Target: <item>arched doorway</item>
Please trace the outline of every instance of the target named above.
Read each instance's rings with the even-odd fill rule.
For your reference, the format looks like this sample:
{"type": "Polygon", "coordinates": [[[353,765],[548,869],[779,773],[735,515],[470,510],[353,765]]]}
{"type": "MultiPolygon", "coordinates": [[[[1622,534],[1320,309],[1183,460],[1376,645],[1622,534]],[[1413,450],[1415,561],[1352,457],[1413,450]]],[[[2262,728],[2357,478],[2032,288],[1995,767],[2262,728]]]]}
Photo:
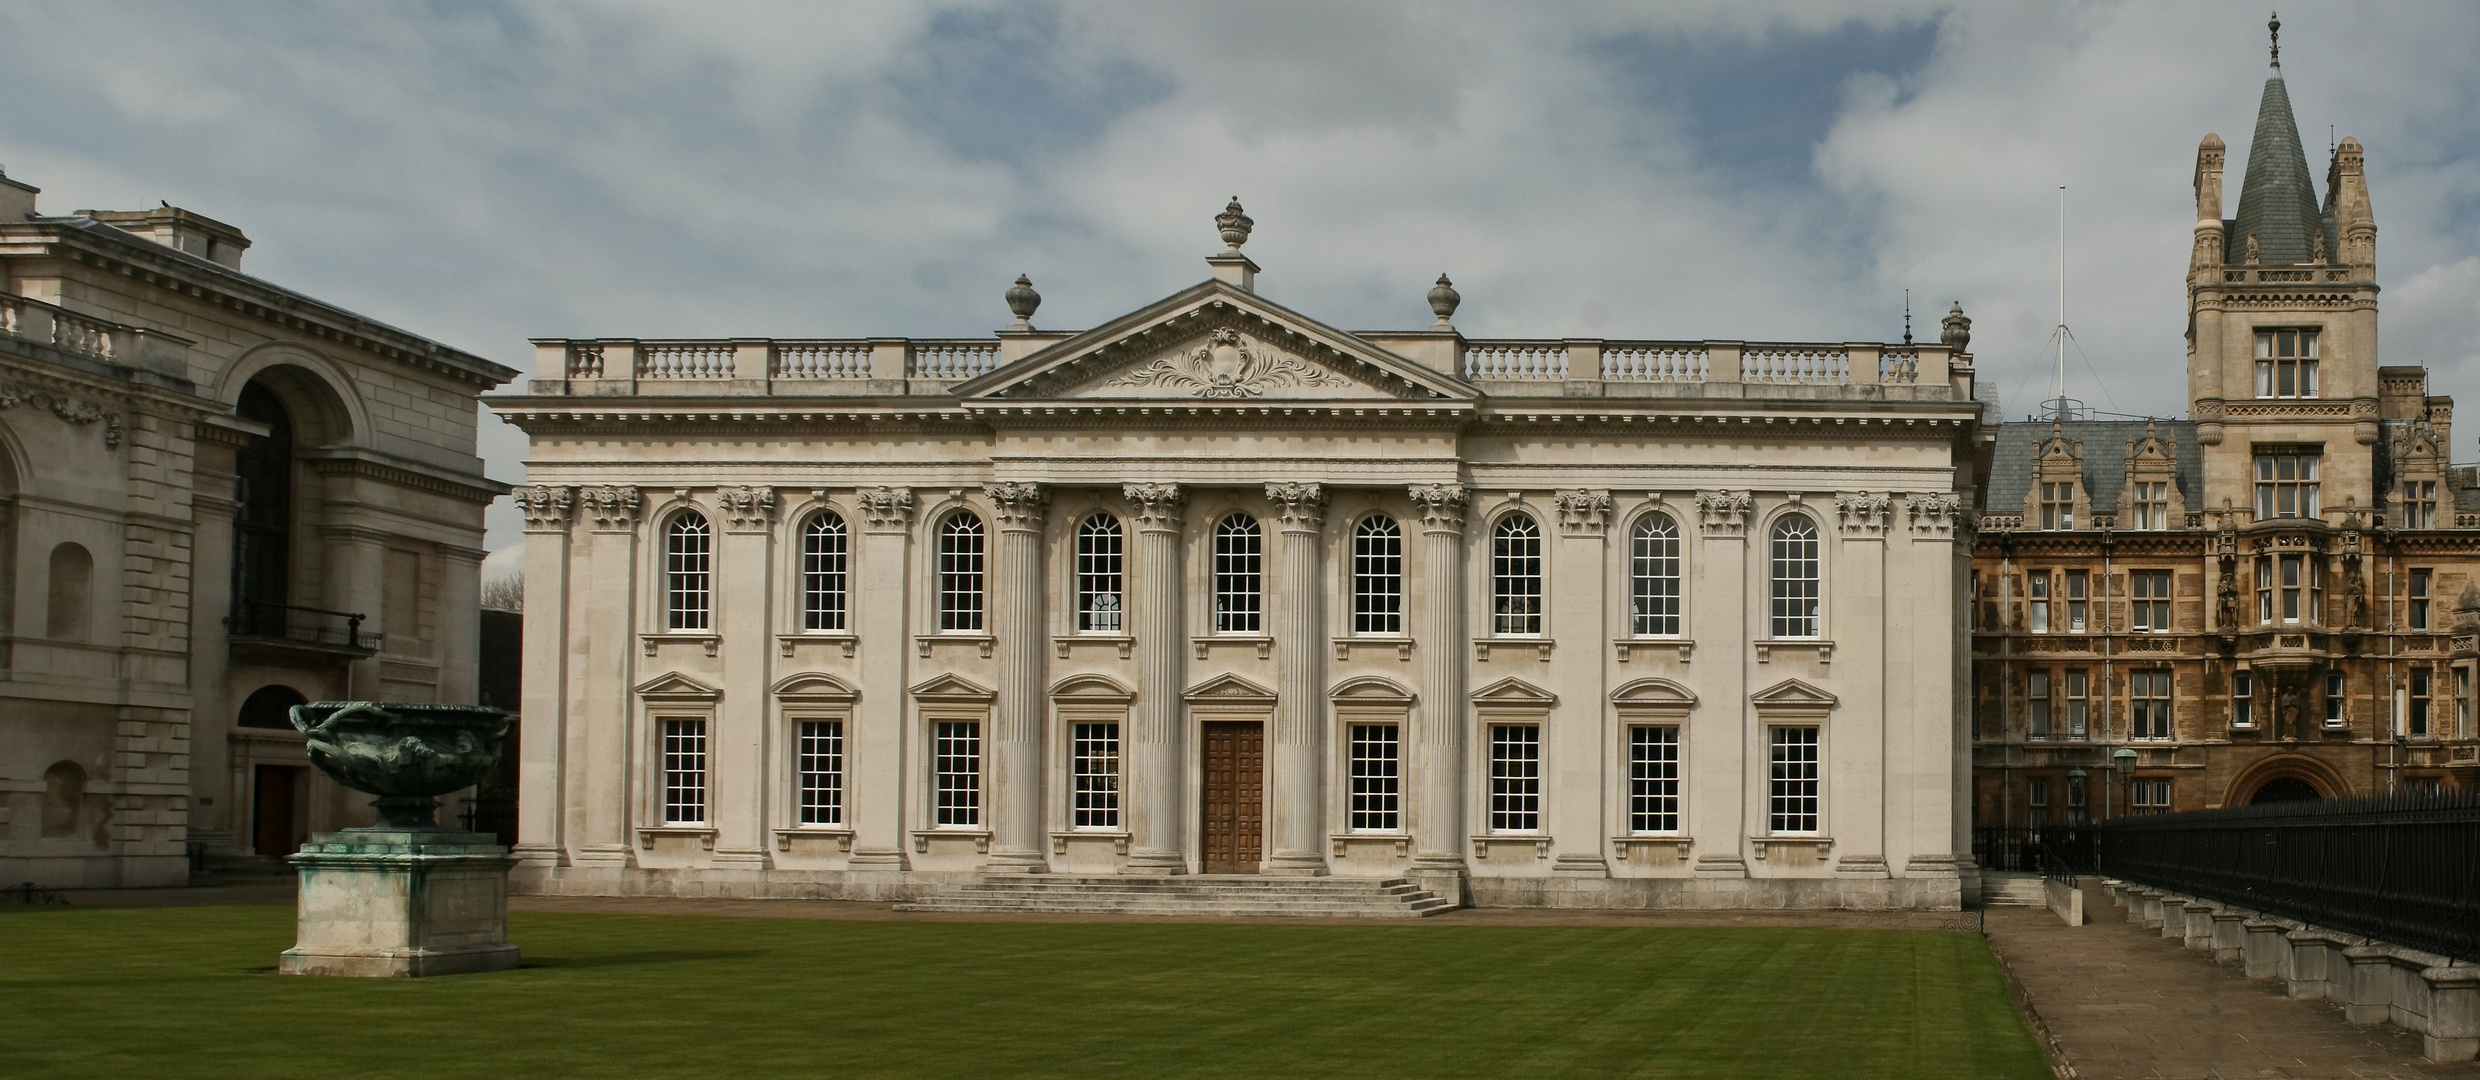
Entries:
{"type": "Polygon", "coordinates": [[[271,684],[253,692],[242,704],[237,715],[237,724],[242,727],[291,730],[290,709],[294,706],[308,703],[303,695],[289,687],[278,684],[271,684]]]}
{"type": "Polygon", "coordinates": [[[2323,796],[2307,782],[2294,776],[2273,778],[2260,786],[2249,801],[2251,805],[2270,803],[2319,800],[2323,796]]]}

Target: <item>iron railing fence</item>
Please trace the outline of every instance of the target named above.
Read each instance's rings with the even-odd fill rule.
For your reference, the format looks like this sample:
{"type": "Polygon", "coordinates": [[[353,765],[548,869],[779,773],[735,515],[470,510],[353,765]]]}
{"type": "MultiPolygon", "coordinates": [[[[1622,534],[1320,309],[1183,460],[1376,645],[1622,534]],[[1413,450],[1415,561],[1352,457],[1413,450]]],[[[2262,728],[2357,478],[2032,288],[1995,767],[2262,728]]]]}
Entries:
{"type": "Polygon", "coordinates": [[[2094,827],[2089,824],[2034,827],[1977,826],[1973,830],[1973,853],[1978,867],[1987,870],[2044,873],[2088,873],[2097,871],[2094,855],[2094,827]]]}
{"type": "Polygon", "coordinates": [[[2100,826],[2100,871],[2106,875],[2468,961],[2480,961],[2480,794],[2460,793],[2288,802],[2117,819],[2100,826]]]}
{"type": "Polygon", "coordinates": [[[271,640],[372,651],[381,647],[382,634],[361,630],[366,617],[361,614],[237,599],[226,622],[232,637],[271,640]]]}

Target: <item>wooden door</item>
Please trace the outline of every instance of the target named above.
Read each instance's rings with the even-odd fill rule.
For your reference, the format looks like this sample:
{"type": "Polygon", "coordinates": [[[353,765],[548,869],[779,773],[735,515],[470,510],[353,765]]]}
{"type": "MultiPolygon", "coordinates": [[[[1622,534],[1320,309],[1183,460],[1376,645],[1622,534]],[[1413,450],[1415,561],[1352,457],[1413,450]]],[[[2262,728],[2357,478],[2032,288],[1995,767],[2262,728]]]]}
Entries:
{"type": "Polygon", "coordinates": [[[260,765],[255,768],[254,801],[254,823],[255,851],[262,856],[282,857],[298,851],[299,842],[295,824],[298,804],[297,780],[301,770],[289,766],[260,765]]]}
{"type": "Polygon", "coordinates": [[[1263,724],[1256,722],[1208,722],[1203,724],[1203,857],[1205,873],[1253,874],[1259,871],[1263,847],[1263,724]]]}

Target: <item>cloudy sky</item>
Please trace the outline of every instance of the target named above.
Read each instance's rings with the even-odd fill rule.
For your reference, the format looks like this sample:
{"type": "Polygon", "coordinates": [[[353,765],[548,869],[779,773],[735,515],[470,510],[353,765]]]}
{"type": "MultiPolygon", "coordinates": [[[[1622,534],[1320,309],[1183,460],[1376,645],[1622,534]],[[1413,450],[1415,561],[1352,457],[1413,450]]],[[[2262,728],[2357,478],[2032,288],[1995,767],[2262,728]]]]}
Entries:
{"type": "MultiPolygon", "coordinates": [[[[532,336],[933,336],[983,333],[1007,321],[1001,293],[1020,271],[1040,287],[1044,328],[1089,326],[1204,278],[1214,213],[1236,193],[1259,223],[1250,247],[1268,296],[1348,329],[1425,325],[1424,291],[1443,269],[1466,297],[1456,322],[1470,335],[1896,340],[1906,288],[1925,330],[1957,298],[1976,319],[1974,351],[2016,418],[2047,394],[2057,279],[2057,187],[2067,186],[2070,393],[2116,412],[2182,413],[2183,297],[2195,145],[2209,131],[2229,140],[2232,208],[2265,75],[2265,10],[2252,4],[1626,3],[963,3],[940,5],[673,3],[10,3],[0,13],[0,167],[41,188],[46,212],[176,204],[244,227],[252,273],[523,369],[532,336]]],[[[2466,3],[2304,5],[2284,15],[2284,71],[2320,183],[2329,129],[2365,143],[2378,223],[2386,363],[2429,365],[2437,390],[2480,402],[2480,22],[2466,3]]],[[[522,436],[487,421],[484,451],[497,478],[522,479],[522,436]]],[[[514,513],[494,513],[493,547],[516,541],[514,513]]]]}

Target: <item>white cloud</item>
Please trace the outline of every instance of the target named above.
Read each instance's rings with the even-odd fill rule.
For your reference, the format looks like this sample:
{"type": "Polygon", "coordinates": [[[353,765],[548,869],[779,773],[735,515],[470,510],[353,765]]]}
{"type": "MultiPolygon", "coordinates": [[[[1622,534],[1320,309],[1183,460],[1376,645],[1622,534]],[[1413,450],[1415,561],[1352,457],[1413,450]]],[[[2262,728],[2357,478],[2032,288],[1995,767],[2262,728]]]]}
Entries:
{"type": "MultiPolygon", "coordinates": [[[[1236,192],[1261,223],[1252,247],[1274,298],[1349,327],[1419,326],[1430,280],[1447,270],[1467,299],[1458,321],[1470,334],[1863,339],[1895,336],[1907,286],[1925,332],[1957,297],[1977,319],[1975,349],[2019,416],[2040,393],[2056,288],[2055,188],[2070,186],[2069,316],[2097,374],[2074,372],[2072,393],[2129,412],[2178,411],[2193,147],[2207,130],[2232,142],[2233,201],[2263,77],[2263,9],[2239,3],[2019,5],[1712,3],[1687,4],[1066,5],[1046,31],[1026,5],[554,4],[522,7],[56,4],[0,7],[0,164],[45,189],[45,208],[180,204],[245,227],[254,272],[522,368],[530,335],[975,334],[1001,324],[1006,284],[1027,271],[1044,294],[1043,326],[1089,326],[1203,277],[1213,214],[1236,192]],[[1822,123],[1812,166],[1750,176],[1715,140],[1748,132],[1713,125],[1787,106],[1819,77],[1842,80],[1822,123]],[[1878,68],[1797,43],[1902,43],[1925,24],[1935,47],[1878,68]],[[988,33],[969,54],[1023,66],[960,74],[931,62],[956,34],[988,33]],[[1690,61],[1726,55],[1751,69],[1714,74],[1690,61]],[[1682,88],[1659,77],[1684,70],[1716,83],[1682,88]]],[[[2379,226],[2388,361],[2435,364],[2438,393],[2479,391],[2480,21],[2443,2],[2317,7],[2286,18],[2285,61],[2304,140],[2314,147],[2329,122],[2366,143],[2379,226]]],[[[483,445],[496,476],[519,478],[522,439],[491,421],[483,445]]],[[[493,542],[514,540],[514,513],[501,512],[493,542]]]]}

